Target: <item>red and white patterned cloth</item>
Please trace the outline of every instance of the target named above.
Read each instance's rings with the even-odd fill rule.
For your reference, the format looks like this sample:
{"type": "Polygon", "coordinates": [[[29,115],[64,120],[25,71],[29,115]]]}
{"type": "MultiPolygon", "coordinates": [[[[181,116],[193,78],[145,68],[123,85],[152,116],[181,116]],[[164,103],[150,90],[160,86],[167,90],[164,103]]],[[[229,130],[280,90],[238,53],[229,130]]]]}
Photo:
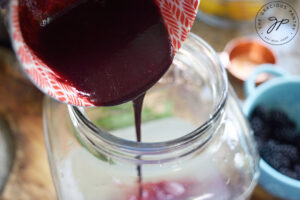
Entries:
{"type": "MultiPolygon", "coordinates": [[[[36,56],[33,54],[24,41],[20,28],[18,13],[18,0],[12,0],[10,6],[10,27],[13,40],[13,45],[18,57],[23,65],[24,69],[33,83],[45,93],[56,99],[66,103],[78,106],[94,106],[89,100],[88,98],[75,88],[67,83],[61,81],[60,77],[36,56]]],[[[154,0],[161,12],[169,34],[175,53],[180,49],[182,43],[186,38],[192,26],[196,15],[200,0],[154,0]]],[[[48,7],[46,12],[55,12],[55,10],[59,10],[61,6],[61,1],[51,1],[53,2],[52,6],[48,7]]],[[[69,3],[73,3],[75,0],[68,0],[69,3]]],[[[44,0],[44,4],[51,0],[44,0]]],[[[41,8],[43,11],[43,6],[41,3],[41,8]]],[[[41,15],[36,17],[42,17],[41,15]]]]}

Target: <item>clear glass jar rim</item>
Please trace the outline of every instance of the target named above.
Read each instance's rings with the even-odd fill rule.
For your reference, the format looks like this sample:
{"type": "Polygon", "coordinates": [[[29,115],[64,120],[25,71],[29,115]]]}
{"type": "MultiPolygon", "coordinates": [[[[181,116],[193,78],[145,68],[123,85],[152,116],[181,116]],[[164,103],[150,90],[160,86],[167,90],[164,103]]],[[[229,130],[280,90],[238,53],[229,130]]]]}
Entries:
{"type": "Polygon", "coordinates": [[[228,80],[226,71],[219,59],[216,52],[202,39],[198,36],[192,33],[190,33],[187,39],[201,46],[207,50],[212,58],[215,60],[218,66],[221,71],[221,75],[220,80],[222,80],[224,87],[220,96],[219,101],[212,114],[208,120],[206,121],[199,127],[193,131],[181,137],[171,140],[163,142],[147,143],[131,141],[120,138],[113,135],[108,132],[102,130],[89,120],[83,113],[80,108],[73,106],[69,105],[69,110],[75,117],[79,124],[83,125],[90,131],[94,138],[98,139],[107,144],[124,149],[125,148],[127,152],[139,152],[145,154],[152,154],[164,152],[168,151],[171,149],[177,149],[188,144],[192,141],[200,137],[215,122],[219,117],[226,102],[228,93],[228,80]]]}

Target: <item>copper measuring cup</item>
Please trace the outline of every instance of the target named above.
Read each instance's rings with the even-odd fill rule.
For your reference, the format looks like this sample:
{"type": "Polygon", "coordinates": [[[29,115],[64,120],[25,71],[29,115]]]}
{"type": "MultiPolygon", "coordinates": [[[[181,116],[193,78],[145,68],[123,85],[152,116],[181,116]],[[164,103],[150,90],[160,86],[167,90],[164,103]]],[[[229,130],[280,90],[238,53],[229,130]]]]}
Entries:
{"type": "MultiPolygon", "coordinates": [[[[220,60],[229,73],[234,77],[242,82],[246,81],[252,72],[258,65],[266,63],[276,64],[276,57],[273,51],[269,48],[256,39],[246,38],[238,38],[229,42],[225,47],[223,52],[219,53],[220,60]]],[[[256,78],[256,83],[262,83],[268,79],[268,75],[262,74],[256,78]]]]}

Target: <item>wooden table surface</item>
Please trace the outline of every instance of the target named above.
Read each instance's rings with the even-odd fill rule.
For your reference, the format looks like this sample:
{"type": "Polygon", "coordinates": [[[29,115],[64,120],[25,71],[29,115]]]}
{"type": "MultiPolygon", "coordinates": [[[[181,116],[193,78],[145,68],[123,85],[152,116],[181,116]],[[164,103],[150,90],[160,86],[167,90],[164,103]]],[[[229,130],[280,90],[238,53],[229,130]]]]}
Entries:
{"type": "Polygon", "coordinates": [[[15,158],[12,170],[7,183],[1,196],[1,200],[52,200],[56,199],[55,191],[52,182],[48,163],[44,141],[42,121],[42,93],[35,88],[32,84],[20,71],[14,57],[11,52],[4,51],[0,48],[0,114],[8,122],[14,140],[15,150],[15,158]]]}

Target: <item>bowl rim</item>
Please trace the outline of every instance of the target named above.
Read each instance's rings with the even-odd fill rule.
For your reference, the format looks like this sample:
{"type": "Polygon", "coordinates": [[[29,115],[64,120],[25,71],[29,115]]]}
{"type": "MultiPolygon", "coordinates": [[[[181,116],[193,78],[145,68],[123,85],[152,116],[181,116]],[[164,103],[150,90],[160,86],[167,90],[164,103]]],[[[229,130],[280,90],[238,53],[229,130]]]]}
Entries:
{"type": "Polygon", "coordinates": [[[270,176],[274,179],[281,183],[284,183],[289,186],[296,187],[298,189],[300,189],[300,180],[297,180],[283,174],[278,171],[271,166],[262,158],[260,158],[259,165],[261,170],[268,174],[270,176]]]}

